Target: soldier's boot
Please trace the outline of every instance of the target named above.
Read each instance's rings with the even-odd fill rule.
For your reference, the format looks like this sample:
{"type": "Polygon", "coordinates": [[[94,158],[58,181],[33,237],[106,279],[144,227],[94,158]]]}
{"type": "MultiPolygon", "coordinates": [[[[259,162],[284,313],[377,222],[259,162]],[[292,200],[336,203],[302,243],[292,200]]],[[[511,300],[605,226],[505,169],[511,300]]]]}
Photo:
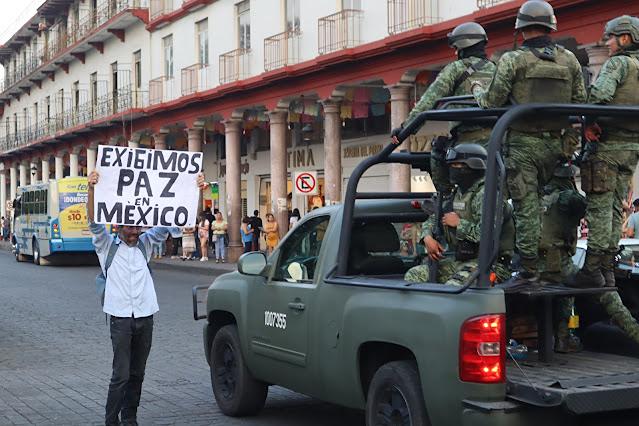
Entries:
{"type": "Polygon", "coordinates": [[[639,344],[639,323],[625,306],[622,301],[617,291],[610,291],[601,295],[599,299],[607,313],[612,319],[625,333],[629,337],[634,341],[639,344]]]}
{"type": "Polygon", "coordinates": [[[615,259],[616,255],[607,255],[602,263],[601,269],[605,282],[605,287],[614,287],[616,286],[614,270],[616,265],[616,261],[615,259]]]}
{"type": "Polygon", "coordinates": [[[577,273],[572,281],[566,284],[572,287],[582,288],[605,287],[606,282],[602,273],[602,263],[606,257],[599,254],[595,254],[589,251],[587,251],[585,262],[581,270],[577,273]]]}
{"type": "Polygon", "coordinates": [[[579,352],[583,350],[583,346],[578,336],[574,335],[569,332],[568,322],[564,320],[559,323],[557,332],[555,338],[555,343],[554,348],[555,352],[562,353],[570,353],[579,352]]]}
{"type": "Polygon", "coordinates": [[[538,271],[538,257],[530,258],[520,257],[520,266],[518,271],[509,282],[514,285],[524,284],[533,285],[540,285],[541,283],[540,275],[538,271]]]}

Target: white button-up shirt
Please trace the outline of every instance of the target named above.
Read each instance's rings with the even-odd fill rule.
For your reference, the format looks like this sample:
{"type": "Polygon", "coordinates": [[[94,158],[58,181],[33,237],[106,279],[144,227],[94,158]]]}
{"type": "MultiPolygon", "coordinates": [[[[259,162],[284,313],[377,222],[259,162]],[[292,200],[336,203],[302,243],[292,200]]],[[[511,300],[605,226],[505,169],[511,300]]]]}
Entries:
{"type": "Polygon", "coordinates": [[[93,242],[103,273],[111,244],[117,244],[118,248],[106,275],[106,285],[105,289],[103,311],[110,315],[120,317],[134,317],[138,318],[150,316],[159,310],[154,284],[147,263],[152,253],[153,246],[161,244],[170,234],[178,238],[181,234],[180,228],[154,227],[139,236],[139,240],[144,244],[147,259],[137,246],[129,246],[118,238],[107,233],[105,225],[101,224],[90,223],[89,227],[93,235],[93,242]]]}

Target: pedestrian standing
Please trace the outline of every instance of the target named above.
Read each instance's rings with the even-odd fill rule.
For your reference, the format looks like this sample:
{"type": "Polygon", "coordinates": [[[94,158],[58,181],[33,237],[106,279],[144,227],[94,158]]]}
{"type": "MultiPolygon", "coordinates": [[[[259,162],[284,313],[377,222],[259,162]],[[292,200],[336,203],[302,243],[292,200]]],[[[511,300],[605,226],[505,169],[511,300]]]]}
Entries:
{"type": "MultiPolygon", "coordinates": [[[[466,22],[456,27],[448,36],[448,45],[456,50],[457,60],[450,63],[440,72],[435,80],[428,88],[411,111],[402,127],[393,130],[392,135],[394,142],[398,143],[397,136],[403,128],[411,122],[421,112],[433,109],[442,97],[471,95],[471,81],[482,81],[489,84],[495,69],[495,64],[488,59],[486,52],[488,38],[483,26],[474,22],[466,22]]],[[[438,191],[449,194],[453,189],[449,182],[448,171],[445,162],[445,153],[448,147],[461,143],[478,143],[485,147],[491,132],[490,127],[469,123],[453,122],[450,130],[451,138],[439,138],[435,139],[431,153],[431,175],[435,186],[438,191]]]]}
{"type": "Polygon", "coordinates": [[[249,217],[245,216],[242,221],[242,224],[240,229],[241,237],[244,248],[244,253],[251,252],[253,247],[253,235],[254,231],[251,226],[249,217]]]}
{"type": "Polygon", "coordinates": [[[624,232],[628,238],[635,238],[639,237],[639,199],[635,199],[633,203],[633,208],[634,212],[629,216],[624,226],[624,232]]]}
{"type": "Polygon", "coordinates": [[[301,218],[301,216],[300,212],[298,208],[294,208],[292,213],[289,219],[289,229],[292,229],[297,223],[301,218]]]}
{"type": "Polygon", "coordinates": [[[224,263],[226,258],[226,246],[225,237],[228,227],[227,223],[223,218],[221,211],[215,211],[215,219],[212,223],[211,226],[213,234],[212,237],[215,245],[215,249],[216,263],[220,262],[224,263]]]}
{"type": "Polygon", "coordinates": [[[3,215],[0,219],[0,240],[6,240],[5,230],[6,224],[6,220],[4,216],[3,215]]]}
{"type": "MultiPolygon", "coordinates": [[[[102,269],[106,277],[103,311],[110,316],[110,332],[113,351],[112,374],[105,409],[105,426],[130,426],[137,425],[137,411],[139,404],[147,359],[152,345],[153,316],[159,309],[153,279],[148,266],[148,256],[152,250],[152,246],[166,240],[169,234],[180,235],[179,227],[153,227],[141,235],[141,228],[134,226],[120,226],[116,237],[107,232],[105,225],[94,223],[94,188],[99,179],[99,174],[94,170],[88,177],[89,186],[87,208],[89,227],[93,235],[93,243],[102,269]],[[107,273],[104,271],[106,262],[113,244],[118,245],[107,273]]],[[[202,189],[206,188],[203,175],[198,175],[197,185],[202,189]]]]}
{"type": "Polygon", "coordinates": [[[201,255],[200,261],[208,261],[208,240],[210,229],[210,222],[206,218],[206,214],[201,214],[199,218],[198,227],[199,241],[200,245],[201,255]]]}
{"type": "Polygon", "coordinates": [[[279,241],[279,232],[278,225],[272,213],[268,213],[266,216],[266,222],[264,225],[264,229],[267,251],[268,254],[272,253],[272,252],[277,245],[279,241]]]}
{"type": "MultiPolygon", "coordinates": [[[[516,31],[522,33],[525,43],[519,48],[503,54],[498,63],[491,82],[486,89],[481,81],[472,81],[472,92],[480,106],[484,108],[502,107],[512,102],[517,104],[538,103],[567,103],[580,104],[586,101],[586,93],[581,66],[573,53],[556,44],[550,37],[550,31],[557,31],[557,21],[552,7],[547,1],[526,1],[520,8],[515,25],[516,31]]],[[[578,144],[578,133],[573,130],[567,117],[546,115],[526,117],[514,122],[509,130],[504,149],[507,174],[507,188],[513,203],[516,232],[516,243],[520,258],[520,269],[515,282],[531,283],[539,282],[538,258],[540,229],[540,190],[550,179],[556,166],[571,158],[578,144]]]]}
{"type": "Polygon", "coordinates": [[[263,224],[262,220],[259,216],[259,211],[255,210],[252,217],[250,219],[250,223],[253,230],[254,230],[253,235],[253,244],[252,251],[260,251],[260,236],[263,229],[263,224]]]}
{"type": "MultiPolygon", "coordinates": [[[[639,122],[635,117],[611,118],[588,119],[584,134],[590,143],[596,145],[596,149],[590,149],[588,160],[581,164],[581,177],[582,189],[586,194],[588,202],[586,216],[589,226],[588,244],[585,262],[575,281],[575,285],[582,287],[615,286],[614,272],[616,256],[623,223],[622,208],[639,156],[639,122]]],[[[596,80],[592,85],[588,101],[593,104],[610,105],[639,105],[639,19],[631,16],[621,16],[608,22],[604,31],[604,38],[610,52],[610,57],[603,66],[596,80]]]]}
{"type": "Polygon", "coordinates": [[[196,247],[195,236],[195,227],[184,227],[182,230],[182,260],[191,260],[196,247]]]}
{"type": "MultiPolygon", "coordinates": [[[[207,207],[204,212],[205,219],[209,221],[209,224],[212,224],[215,219],[215,217],[210,207],[207,207]]],[[[213,231],[211,227],[209,225],[209,230],[208,239],[210,246],[211,249],[214,249],[214,247],[212,239],[213,231]]]]}

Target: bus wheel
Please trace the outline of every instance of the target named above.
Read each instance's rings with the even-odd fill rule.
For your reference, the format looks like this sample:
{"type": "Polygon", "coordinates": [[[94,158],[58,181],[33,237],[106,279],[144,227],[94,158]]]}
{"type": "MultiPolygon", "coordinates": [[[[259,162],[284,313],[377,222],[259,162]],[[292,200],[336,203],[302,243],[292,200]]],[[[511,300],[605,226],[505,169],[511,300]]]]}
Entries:
{"type": "Polygon", "coordinates": [[[33,263],[37,265],[41,265],[41,259],[38,241],[34,238],[33,241],[32,245],[33,251],[33,263]]]}

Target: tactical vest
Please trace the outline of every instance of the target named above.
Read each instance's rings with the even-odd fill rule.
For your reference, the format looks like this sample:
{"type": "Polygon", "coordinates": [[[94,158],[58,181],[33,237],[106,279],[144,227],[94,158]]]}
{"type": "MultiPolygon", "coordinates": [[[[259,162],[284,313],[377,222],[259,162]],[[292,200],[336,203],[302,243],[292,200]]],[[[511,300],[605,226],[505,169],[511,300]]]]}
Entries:
{"type": "MultiPolygon", "coordinates": [[[[524,62],[525,66],[517,71],[517,79],[513,82],[512,91],[513,100],[517,104],[540,103],[571,103],[572,97],[573,78],[570,66],[575,59],[560,46],[556,46],[554,50],[554,60],[539,58],[530,48],[521,48],[518,60],[524,62]]],[[[531,117],[517,121],[511,126],[515,130],[526,132],[538,132],[558,130],[569,127],[568,118],[558,118],[548,115],[531,117]]]]}
{"type": "MultiPolygon", "coordinates": [[[[639,58],[632,56],[620,56],[625,59],[628,66],[628,72],[626,78],[622,84],[618,86],[610,105],[639,105],[639,58]]],[[[600,122],[611,127],[615,127],[635,132],[639,132],[639,121],[630,117],[619,117],[615,118],[603,118],[599,119],[600,122]]]]}
{"type": "MultiPolygon", "coordinates": [[[[453,210],[461,219],[471,221],[473,220],[473,213],[471,210],[475,197],[479,196],[483,197],[483,193],[484,181],[482,181],[464,194],[456,193],[453,202],[453,210]]],[[[511,256],[514,250],[515,244],[515,232],[514,221],[511,212],[505,212],[504,219],[502,226],[499,247],[499,254],[504,255],[511,256]]],[[[449,243],[452,249],[457,249],[459,242],[455,235],[449,243]]]]}
{"type": "MultiPolygon", "coordinates": [[[[485,88],[490,84],[496,67],[493,62],[476,57],[471,57],[460,60],[463,64],[466,71],[457,80],[453,92],[454,96],[472,95],[471,86],[471,82],[480,80],[485,88]]],[[[451,125],[451,131],[454,129],[458,136],[457,141],[464,142],[469,138],[464,138],[464,133],[472,133],[470,140],[475,141],[482,138],[487,139],[490,135],[491,129],[476,124],[468,125],[461,122],[453,122],[451,125]]],[[[467,106],[460,106],[461,109],[467,106]]]]}

